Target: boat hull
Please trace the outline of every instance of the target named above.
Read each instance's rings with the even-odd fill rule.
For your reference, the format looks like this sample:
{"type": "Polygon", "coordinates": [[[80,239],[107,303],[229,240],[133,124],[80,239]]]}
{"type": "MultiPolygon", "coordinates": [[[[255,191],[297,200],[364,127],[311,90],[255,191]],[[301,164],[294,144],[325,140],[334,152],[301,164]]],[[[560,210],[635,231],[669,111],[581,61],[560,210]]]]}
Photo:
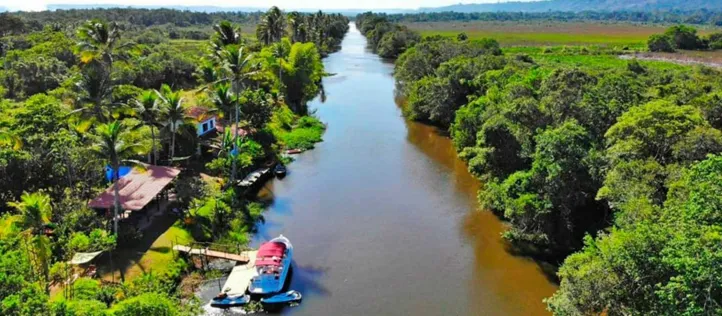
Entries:
{"type": "Polygon", "coordinates": [[[282,235],[278,236],[267,243],[283,243],[285,246],[285,252],[283,258],[277,266],[278,270],[278,274],[268,274],[262,273],[262,266],[256,266],[257,274],[250,282],[248,290],[252,295],[266,295],[280,292],[283,288],[290,271],[293,252],[293,247],[289,240],[282,235]]]}
{"type": "Polygon", "coordinates": [[[218,308],[225,308],[242,306],[247,304],[250,300],[250,296],[246,295],[241,295],[243,296],[238,296],[222,298],[215,298],[212,300],[210,306],[218,308]]]}
{"type": "Polygon", "coordinates": [[[296,302],[301,301],[302,297],[301,293],[294,290],[292,290],[287,292],[278,294],[268,297],[260,299],[260,302],[264,304],[282,304],[296,302]]]}

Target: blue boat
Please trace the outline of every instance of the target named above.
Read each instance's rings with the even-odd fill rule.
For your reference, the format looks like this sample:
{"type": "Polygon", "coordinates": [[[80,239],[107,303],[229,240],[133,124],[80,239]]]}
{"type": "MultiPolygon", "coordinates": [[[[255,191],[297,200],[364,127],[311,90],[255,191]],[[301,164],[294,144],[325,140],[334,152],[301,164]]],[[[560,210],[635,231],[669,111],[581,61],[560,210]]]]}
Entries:
{"type": "Polygon", "coordinates": [[[218,308],[225,308],[241,306],[246,305],[250,300],[250,295],[242,295],[234,296],[220,295],[212,299],[210,306],[218,308]]]}
{"type": "Polygon", "coordinates": [[[293,290],[287,292],[278,294],[260,299],[261,303],[268,304],[278,304],[296,302],[300,301],[303,298],[300,292],[293,290]]]}

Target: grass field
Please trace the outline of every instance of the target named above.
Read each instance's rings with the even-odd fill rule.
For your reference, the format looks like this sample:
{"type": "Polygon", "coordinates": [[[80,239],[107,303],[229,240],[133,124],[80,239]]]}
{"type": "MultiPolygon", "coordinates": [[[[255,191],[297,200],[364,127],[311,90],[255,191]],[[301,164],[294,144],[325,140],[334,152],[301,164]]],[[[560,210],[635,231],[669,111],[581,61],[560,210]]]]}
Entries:
{"type": "MultiPolygon", "coordinates": [[[[191,242],[193,239],[189,232],[179,227],[173,225],[176,221],[175,217],[167,214],[162,217],[155,219],[152,225],[144,234],[143,238],[132,247],[117,250],[113,252],[114,260],[114,281],[121,280],[121,275],[126,280],[131,280],[141,275],[145,272],[153,271],[154,273],[163,274],[169,267],[174,258],[172,247],[173,243],[185,244],[191,242]]],[[[98,264],[98,270],[102,279],[107,280],[113,279],[108,260],[101,260],[98,264]]]]}
{"type": "MultiPolygon", "coordinates": [[[[556,67],[560,66],[592,68],[601,70],[625,67],[629,61],[621,58],[616,54],[595,54],[593,49],[588,53],[581,53],[581,48],[577,47],[560,47],[554,48],[530,47],[507,47],[503,50],[506,55],[524,54],[529,55],[538,64],[545,66],[552,66],[556,67]]],[[[639,62],[648,67],[660,69],[678,69],[685,66],[667,61],[655,60],[645,60],[640,57],[639,62]]]]}
{"type": "MultiPolygon", "coordinates": [[[[456,22],[421,22],[405,24],[411,28],[418,31],[424,36],[438,35],[455,37],[460,32],[466,33],[471,39],[486,38],[496,39],[503,46],[543,46],[576,45],[622,46],[633,48],[645,47],[649,35],[663,33],[667,26],[657,25],[627,24],[608,24],[575,22],[571,23],[560,22],[548,23],[510,22],[488,22],[472,21],[468,22],[458,21],[456,22]]],[[[700,30],[700,34],[706,34],[714,30],[700,30]]]]}

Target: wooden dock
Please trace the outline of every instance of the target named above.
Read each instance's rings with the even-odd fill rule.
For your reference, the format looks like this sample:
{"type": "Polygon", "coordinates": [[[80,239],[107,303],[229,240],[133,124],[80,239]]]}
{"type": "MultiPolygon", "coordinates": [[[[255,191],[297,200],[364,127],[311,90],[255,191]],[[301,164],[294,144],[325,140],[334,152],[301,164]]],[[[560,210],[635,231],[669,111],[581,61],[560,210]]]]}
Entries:
{"type": "Polygon", "coordinates": [[[251,280],[256,273],[254,264],[257,253],[257,251],[249,251],[247,252],[249,260],[247,264],[239,265],[235,266],[229,275],[222,290],[230,296],[244,294],[247,290],[251,280]]]}
{"type": "MultiPolygon", "coordinates": [[[[211,250],[207,248],[193,248],[188,246],[180,245],[173,246],[173,250],[180,252],[186,253],[190,255],[196,255],[209,257],[223,259],[232,260],[238,262],[245,263],[249,263],[251,259],[250,251],[244,251],[239,254],[229,253],[219,251],[211,250]]],[[[255,258],[255,251],[253,255],[255,258]]]]}

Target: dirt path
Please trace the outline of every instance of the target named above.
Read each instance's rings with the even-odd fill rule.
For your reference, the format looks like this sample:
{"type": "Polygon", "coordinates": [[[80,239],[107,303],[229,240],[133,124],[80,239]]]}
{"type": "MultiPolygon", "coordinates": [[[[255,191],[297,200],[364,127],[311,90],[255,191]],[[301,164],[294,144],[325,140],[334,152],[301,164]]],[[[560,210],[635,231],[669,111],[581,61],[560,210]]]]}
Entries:
{"type": "Polygon", "coordinates": [[[624,55],[619,56],[622,59],[629,60],[633,59],[655,61],[669,62],[684,65],[702,65],[715,68],[722,68],[722,55],[716,52],[694,52],[697,54],[689,54],[686,52],[681,53],[640,53],[624,55]]]}

